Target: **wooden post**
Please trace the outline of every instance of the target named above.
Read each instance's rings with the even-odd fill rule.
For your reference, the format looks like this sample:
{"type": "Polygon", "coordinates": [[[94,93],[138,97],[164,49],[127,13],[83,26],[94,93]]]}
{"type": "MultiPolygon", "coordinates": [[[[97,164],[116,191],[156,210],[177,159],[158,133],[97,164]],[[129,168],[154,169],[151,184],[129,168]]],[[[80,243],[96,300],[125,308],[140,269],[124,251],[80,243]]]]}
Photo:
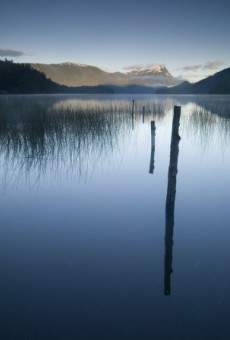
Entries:
{"type": "Polygon", "coordinates": [[[153,174],[154,168],[155,149],[155,133],[156,129],[155,125],[155,121],[151,121],[151,153],[150,160],[149,173],[152,174],[153,174]]]}
{"type": "Polygon", "coordinates": [[[164,271],[164,295],[171,295],[171,276],[172,272],[173,248],[173,242],[174,220],[175,201],[176,195],[176,184],[177,172],[179,149],[179,140],[180,142],[179,130],[181,110],[181,107],[175,105],[174,109],[174,113],[172,125],[172,130],[170,152],[170,160],[168,172],[168,183],[166,201],[166,215],[165,238],[165,248],[164,271]]]}
{"type": "Polygon", "coordinates": [[[144,124],[145,114],[145,106],[143,106],[142,111],[142,121],[144,124]]]}

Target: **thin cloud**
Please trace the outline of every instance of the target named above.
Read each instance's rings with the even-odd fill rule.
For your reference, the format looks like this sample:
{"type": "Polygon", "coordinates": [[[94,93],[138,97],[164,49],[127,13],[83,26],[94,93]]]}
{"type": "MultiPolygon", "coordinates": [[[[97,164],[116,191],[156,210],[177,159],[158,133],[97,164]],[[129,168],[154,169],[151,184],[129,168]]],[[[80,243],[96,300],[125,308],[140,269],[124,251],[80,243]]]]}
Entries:
{"type": "Polygon", "coordinates": [[[181,72],[180,76],[184,79],[187,79],[193,82],[196,81],[200,80],[218,71],[225,63],[222,61],[218,60],[214,60],[212,61],[208,61],[204,63],[200,64],[193,64],[184,66],[176,70],[181,72]]]}
{"type": "Polygon", "coordinates": [[[225,64],[221,61],[217,60],[216,61],[212,61],[208,62],[205,64],[204,63],[203,69],[206,70],[215,70],[224,65],[225,64]]]}
{"type": "Polygon", "coordinates": [[[188,72],[200,71],[205,70],[215,70],[224,65],[225,64],[221,61],[219,60],[215,60],[213,61],[209,61],[205,63],[201,64],[197,64],[187,65],[181,68],[180,69],[180,70],[188,72]]]}
{"type": "Polygon", "coordinates": [[[0,57],[19,57],[24,55],[25,53],[22,51],[10,49],[0,49],[0,57]]]}
{"type": "Polygon", "coordinates": [[[180,70],[187,71],[197,71],[201,69],[202,69],[203,64],[202,66],[202,64],[198,64],[194,65],[188,65],[181,68],[180,69],[180,70]]]}

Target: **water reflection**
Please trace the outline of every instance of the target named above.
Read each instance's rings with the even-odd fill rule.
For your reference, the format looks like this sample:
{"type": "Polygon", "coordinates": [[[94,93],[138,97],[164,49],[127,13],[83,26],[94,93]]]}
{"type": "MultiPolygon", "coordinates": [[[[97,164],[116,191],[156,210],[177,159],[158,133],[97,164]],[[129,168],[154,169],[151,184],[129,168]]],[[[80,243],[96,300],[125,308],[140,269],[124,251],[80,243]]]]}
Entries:
{"type": "MultiPolygon", "coordinates": [[[[182,129],[187,132],[185,133],[192,138],[193,138],[194,142],[198,142],[205,148],[210,147],[210,141],[213,141],[214,138],[218,140],[219,143],[224,144],[230,139],[230,113],[227,115],[222,114],[222,111],[210,111],[199,105],[190,103],[185,106],[183,110],[186,114],[183,118],[183,123],[182,129]]],[[[223,112],[227,112],[226,108],[223,112]]]]}
{"type": "MultiPolygon", "coordinates": [[[[6,183],[13,178],[29,178],[31,173],[36,181],[48,171],[54,174],[64,169],[69,174],[73,173],[79,177],[87,177],[91,170],[105,161],[115,150],[122,149],[123,140],[129,136],[134,129],[138,129],[141,123],[148,124],[153,119],[159,122],[167,117],[175,104],[183,105],[182,130],[191,135],[193,139],[208,145],[214,135],[218,134],[223,141],[230,137],[229,102],[229,97],[215,96],[137,96],[133,97],[124,95],[116,96],[73,96],[1,96],[0,101],[0,162],[1,168],[4,173],[3,177],[6,183]]],[[[151,152],[149,171],[151,174],[154,168],[155,142],[151,152]]]]}
{"type": "MultiPolygon", "coordinates": [[[[3,96],[0,100],[0,162],[1,168],[4,173],[3,177],[6,185],[8,181],[16,181],[23,178],[28,179],[32,175],[37,184],[41,176],[45,176],[47,172],[55,174],[64,169],[69,175],[73,173],[79,177],[87,178],[90,170],[103,163],[106,158],[119,148],[123,139],[128,137],[135,125],[139,120],[143,99],[139,101],[128,99],[119,98],[115,100],[108,97],[102,99],[89,97],[73,98],[66,96],[3,96]]],[[[146,112],[147,120],[154,115],[163,116],[167,111],[162,108],[169,104],[157,102],[146,103],[146,112]]]]}
{"type": "Polygon", "coordinates": [[[195,339],[218,338],[219,334],[228,334],[229,280],[225,267],[229,260],[229,163],[230,156],[229,119],[221,114],[223,98],[209,99],[214,111],[202,107],[202,97],[197,102],[194,96],[171,97],[135,96],[134,130],[132,130],[132,98],[127,96],[114,97],[26,96],[22,97],[0,97],[0,179],[4,176],[6,184],[18,180],[16,190],[13,184],[1,198],[0,256],[2,277],[0,281],[1,303],[2,339],[60,339],[107,338],[113,333],[113,338],[148,339],[182,339],[188,337],[195,339]],[[172,109],[175,104],[183,106],[180,121],[181,144],[172,134],[172,109]],[[150,123],[153,119],[156,125],[155,150],[150,154],[150,123]],[[227,157],[221,157],[224,146],[220,144],[221,133],[226,142],[227,157]],[[201,149],[201,141],[210,148],[204,155],[201,149]],[[30,188],[22,181],[22,177],[31,178],[30,188]],[[149,176],[149,163],[153,164],[154,176],[149,176]],[[176,236],[176,247],[173,248],[173,230],[177,231],[176,236]],[[181,176],[176,178],[178,156],[181,176]],[[173,299],[165,298],[164,294],[173,293],[173,299]],[[183,327],[174,327],[183,319],[183,327]],[[35,183],[39,183],[39,190],[33,190],[35,183]],[[170,137],[172,148],[169,163],[170,137]],[[174,222],[175,198],[176,206],[175,227],[174,222]],[[145,104],[144,125],[142,115],[145,104]],[[97,169],[89,179],[92,169],[97,169]]]}
{"type": "Polygon", "coordinates": [[[64,166],[68,172],[74,170],[78,176],[86,173],[89,166],[94,166],[110,153],[111,153],[118,143],[118,135],[128,135],[131,125],[131,118],[128,112],[124,111],[120,112],[115,106],[110,110],[99,110],[97,106],[86,109],[79,107],[75,109],[69,106],[65,108],[61,106],[59,108],[52,105],[45,105],[41,106],[38,100],[35,106],[29,102],[27,106],[19,106],[19,109],[10,105],[0,109],[0,153],[1,166],[8,174],[8,169],[14,169],[21,178],[23,172],[27,177],[28,173],[36,171],[38,176],[45,173],[47,170],[56,172],[64,166]]]}

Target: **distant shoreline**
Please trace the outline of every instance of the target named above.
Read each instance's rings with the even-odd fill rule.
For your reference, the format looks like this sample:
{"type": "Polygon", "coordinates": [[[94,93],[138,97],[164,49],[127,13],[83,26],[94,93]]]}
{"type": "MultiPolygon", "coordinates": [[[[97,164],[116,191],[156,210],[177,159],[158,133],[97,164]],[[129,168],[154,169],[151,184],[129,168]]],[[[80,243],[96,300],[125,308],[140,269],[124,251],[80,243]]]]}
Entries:
{"type": "Polygon", "coordinates": [[[30,92],[32,93],[0,93],[0,96],[19,96],[26,95],[24,96],[35,95],[56,95],[54,96],[61,95],[65,96],[72,95],[106,95],[110,96],[123,95],[128,95],[132,96],[136,95],[151,96],[149,95],[156,96],[230,96],[230,93],[179,93],[141,93],[135,92],[137,93],[129,92],[117,92],[113,93],[95,92],[94,93],[90,92],[79,93],[75,92],[71,92],[67,93],[65,92],[61,93],[61,92],[52,93],[46,92],[47,93],[38,92],[34,93],[30,92]]]}

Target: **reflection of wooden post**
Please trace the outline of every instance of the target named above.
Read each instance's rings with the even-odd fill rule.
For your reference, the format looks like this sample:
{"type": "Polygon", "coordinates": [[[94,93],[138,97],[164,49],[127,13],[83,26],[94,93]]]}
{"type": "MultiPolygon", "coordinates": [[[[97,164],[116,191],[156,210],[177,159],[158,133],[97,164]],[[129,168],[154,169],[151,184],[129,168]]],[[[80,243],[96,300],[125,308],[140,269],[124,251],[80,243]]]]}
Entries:
{"type": "Polygon", "coordinates": [[[145,106],[143,106],[142,113],[142,121],[144,124],[145,116],[145,106]]]}
{"type": "Polygon", "coordinates": [[[134,108],[135,102],[133,98],[132,103],[132,113],[131,111],[132,119],[132,129],[134,129],[134,108]]]}
{"type": "Polygon", "coordinates": [[[131,110],[133,116],[134,112],[135,100],[133,98],[132,103],[132,112],[131,110]]]}
{"type": "Polygon", "coordinates": [[[176,183],[177,169],[179,150],[179,143],[180,139],[179,132],[179,128],[181,111],[181,107],[175,106],[172,126],[172,130],[170,152],[170,162],[168,172],[168,184],[166,202],[166,216],[165,239],[165,251],[164,274],[164,291],[165,295],[171,295],[171,277],[172,269],[173,247],[173,240],[174,218],[175,201],[176,193],[176,183]]]}
{"type": "Polygon", "coordinates": [[[151,121],[151,155],[150,160],[149,173],[152,174],[153,174],[154,169],[154,165],[155,149],[155,133],[156,129],[155,125],[155,121],[151,121]]]}

